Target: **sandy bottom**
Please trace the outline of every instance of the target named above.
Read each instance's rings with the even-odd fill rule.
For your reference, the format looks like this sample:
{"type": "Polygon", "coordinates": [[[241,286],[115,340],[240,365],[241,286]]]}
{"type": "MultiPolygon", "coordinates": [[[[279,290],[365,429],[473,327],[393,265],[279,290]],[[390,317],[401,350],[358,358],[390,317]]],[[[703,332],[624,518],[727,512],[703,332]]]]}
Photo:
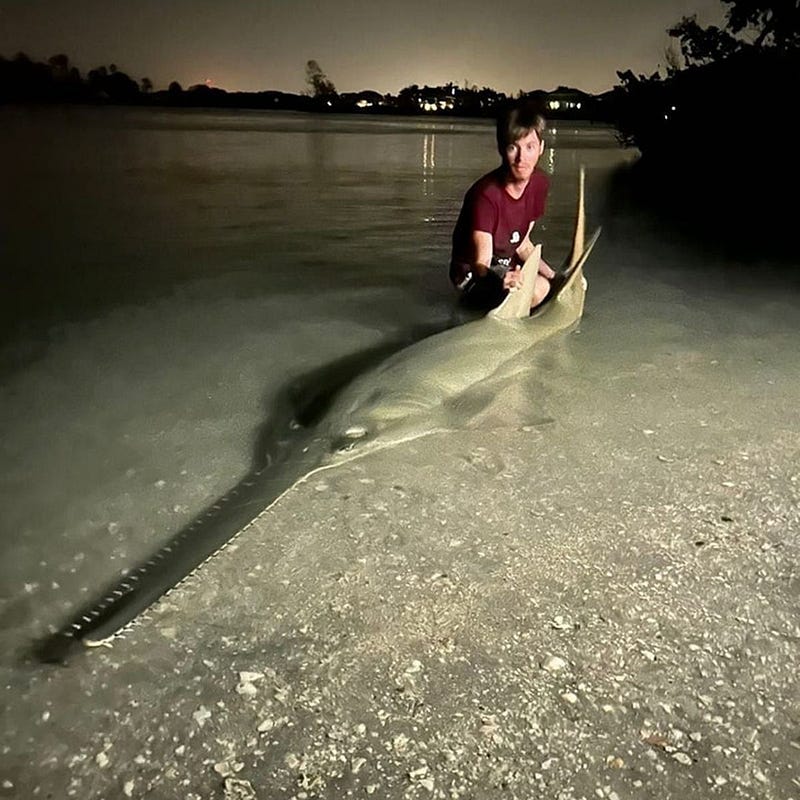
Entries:
{"type": "Polygon", "coordinates": [[[699,290],[641,279],[637,314],[624,318],[612,300],[615,261],[635,261],[645,244],[622,244],[612,236],[599,256],[609,282],[588,298],[585,322],[508,379],[471,429],[428,437],[355,461],[301,483],[112,648],[88,651],[64,667],[6,667],[0,796],[106,798],[501,798],[800,798],[798,559],[800,449],[796,296],[743,294],[737,315],[710,315],[699,290]],[[673,297],[673,325],[641,326],[650,306],[664,310],[664,293],[673,297]]]}

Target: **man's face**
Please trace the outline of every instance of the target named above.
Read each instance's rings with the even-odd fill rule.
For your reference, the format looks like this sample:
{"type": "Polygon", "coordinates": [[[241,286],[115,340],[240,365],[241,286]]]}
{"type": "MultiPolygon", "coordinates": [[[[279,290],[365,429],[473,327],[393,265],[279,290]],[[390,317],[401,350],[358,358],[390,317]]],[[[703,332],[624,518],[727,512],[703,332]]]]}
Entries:
{"type": "Polygon", "coordinates": [[[535,131],[531,131],[528,135],[507,146],[503,154],[505,164],[513,180],[520,181],[529,179],[543,151],[543,145],[535,131]]]}

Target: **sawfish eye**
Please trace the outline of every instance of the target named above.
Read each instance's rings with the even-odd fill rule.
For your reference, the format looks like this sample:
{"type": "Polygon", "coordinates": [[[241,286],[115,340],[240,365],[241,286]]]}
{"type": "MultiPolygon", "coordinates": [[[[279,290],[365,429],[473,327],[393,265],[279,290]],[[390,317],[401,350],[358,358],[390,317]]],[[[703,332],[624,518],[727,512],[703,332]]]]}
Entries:
{"type": "Polygon", "coordinates": [[[362,426],[353,426],[349,428],[344,432],[344,438],[355,440],[363,438],[367,435],[367,429],[362,426]]]}
{"type": "Polygon", "coordinates": [[[333,442],[331,448],[331,452],[338,453],[347,452],[353,449],[356,443],[360,440],[366,437],[368,432],[366,428],[362,426],[352,426],[333,442]]]}

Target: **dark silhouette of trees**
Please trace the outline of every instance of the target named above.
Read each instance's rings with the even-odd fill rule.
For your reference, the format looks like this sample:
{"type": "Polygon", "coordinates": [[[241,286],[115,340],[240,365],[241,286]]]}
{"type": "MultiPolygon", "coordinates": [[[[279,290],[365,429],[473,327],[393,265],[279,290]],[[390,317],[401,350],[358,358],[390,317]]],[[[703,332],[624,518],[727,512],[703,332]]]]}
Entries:
{"type": "Polygon", "coordinates": [[[758,32],[753,44],[754,48],[771,47],[782,52],[797,49],[800,45],[800,4],[795,0],[781,0],[770,2],[763,2],[759,0],[721,0],[730,7],[727,13],[727,27],[733,35],[739,35],[749,30],[758,32]]]}
{"type": "Polygon", "coordinates": [[[782,0],[766,3],[761,0],[720,0],[727,7],[725,26],[721,29],[715,26],[701,27],[695,15],[683,18],[668,31],[669,35],[679,41],[681,53],[687,66],[709,64],[745,51],[775,51],[779,53],[786,53],[797,49],[800,44],[800,5],[794,0],[782,0]]]}
{"type": "Polygon", "coordinates": [[[666,74],[636,75],[630,70],[617,72],[620,84],[613,89],[613,116],[625,144],[638,146],[643,152],[655,147],[678,122],[702,119],[711,120],[711,111],[723,115],[738,104],[761,102],[765,108],[780,109],[792,95],[791,76],[796,76],[800,51],[800,2],[789,0],[767,3],[762,0],[720,0],[727,7],[724,27],[701,27],[695,16],[685,17],[667,31],[677,41],[684,64],[680,66],[678,57],[670,57],[666,74]]]}
{"type": "Polygon", "coordinates": [[[800,64],[800,3],[796,0],[720,0],[726,6],[725,25],[701,27],[695,17],[685,17],[667,32],[679,43],[683,67],[671,62],[665,74],[636,75],[630,70],[617,73],[621,83],[611,93],[612,116],[624,144],[637,146],[643,154],[638,169],[661,202],[688,221],[704,222],[723,236],[736,237],[743,213],[754,227],[775,231],[791,229],[788,207],[772,188],[777,175],[791,187],[800,179],[794,148],[790,111],[795,101],[800,64]],[[762,116],[768,118],[764,131],[768,145],[759,149],[757,164],[747,167],[747,147],[756,140],[755,120],[762,116]]]}
{"type": "Polygon", "coordinates": [[[397,104],[398,108],[402,113],[409,114],[419,113],[420,109],[419,104],[419,95],[420,89],[417,84],[413,84],[400,90],[397,96],[397,104]]]}
{"type": "Polygon", "coordinates": [[[108,67],[100,66],[88,72],[88,86],[90,93],[95,99],[108,100],[112,102],[125,103],[135,102],[139,98],[140,90],[139,85],[125,73],[119,70],[117,66],[112,63],[108,67]]]}
{"type": "Polygon", "coordinates": [[[55,54],[42,64],[35,63],[23,52],[10,61],[0,56],[0,102],[67,102],[127,104],[158,106],[243,108],[372,114],[446,115],[479,117],[494,116],[499,104],[507,99],[505,94],[465,81],[462,87],[451,81],[441,86],[413,85],[404,88],[395,96],[368,90],[340,94],[316,60],[309,60],[306,65],[307,90],[302,95],[275,91],[247,92],[231,92],[201,84],[184,89],[177,81],[170,82],[166,90],[157,91],[148,77],[134,81],[114,63],[94,67],[83,78],[66,54],[55,54]]]}
{"type": "Polygon", "coordinates": [[[113,64],[92,69],[84,80],[77,68],[71,65],[68,56],[64,54],[53,55],[44,63],[36,63],[23,53],[19,53],[10,61],[0,56],[0,102],[96,102],[137,103],[142,95],[152,90],[152,82],[144,78],[141,86],[113,64]]]}
{"type": "Polygon", "coordinates": [[[55,80],[64,80],[68,77],[70,65],[68,56],[64,54],[52,55],[48,60],[48,62],[52,68],[52,74],[55,80]]]}
{"type": "Polygon", "coordinates": [[[685,17],[677,24],[668,30],[669,35],[680,42],[680,51],[687,65],[699,65],[716,61],[726,57],[740,48],[740,42],[729,32],[714,26],[701,28],[695,15],[689,17],[685,17]]]}
{"type": "Polygon", "coordinates": [[[87,82],[89,90],[96,96],[102,96],[108,76],[108,69],[104,66],[100,66],[100,67],[90,70],[87,76],[87,82]]]}
{"type": "Polygon", "coordinates": [[[306,65],[306,80],[312,97],[326,100],[335,98],[337,94],[334,84],[326,75],[316,60],[309,60],[306,65]]]}
{"type": "Polygon", "coordinates": [[[70,68],[68,58],[64,55],[53,56],[47,63],[35,63],[24,53],[20,52],[11,60],[0,57],[0,102],[47,102],[61,98],[68,100],[78,99],[83,88],[78,71],[70,68]]]}
{"type": "Polygon", "coordinates": [[[106,86],[106,90],[111,100],[117,102],[130,102],[134,101],[139,97],[140,89],[136,81],[120,70],[116,69],[110,72],[106,86]]]}

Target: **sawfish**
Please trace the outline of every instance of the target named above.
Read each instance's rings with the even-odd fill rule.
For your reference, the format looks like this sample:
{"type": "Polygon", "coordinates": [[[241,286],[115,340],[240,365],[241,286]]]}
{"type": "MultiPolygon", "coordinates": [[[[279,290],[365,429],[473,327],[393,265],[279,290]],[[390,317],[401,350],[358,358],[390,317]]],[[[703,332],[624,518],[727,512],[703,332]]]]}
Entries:
{"type": "Polygon", "coordinates": [[[582,269],[601,231],[585,241],[584,169],[580,173],[576,222],[570,254],[554,280],[547,300],[531,314],[531,299],[542,247],[537,244],[523,266],[523,284],[486,316],[424,337],[407,347],[394,342],[335,362],[287,386],[279,395],[270,424],[259,434],[253,468],[237,485],[175,535],[149,559],[107,588],[98,600],[81,609],[55,633],[33,646],[39,660],[61,662],[76,645],[108,645],[144,618],[152,605],[199,571],[203,564],[221,551],[271,509],[286,492],[317,473],[407,441],[465,425],[480,408],[466,400],[470,392],[499,374],[506,366],[546,340],[575,326],[582,316],[587,285],[582,269]]]}

